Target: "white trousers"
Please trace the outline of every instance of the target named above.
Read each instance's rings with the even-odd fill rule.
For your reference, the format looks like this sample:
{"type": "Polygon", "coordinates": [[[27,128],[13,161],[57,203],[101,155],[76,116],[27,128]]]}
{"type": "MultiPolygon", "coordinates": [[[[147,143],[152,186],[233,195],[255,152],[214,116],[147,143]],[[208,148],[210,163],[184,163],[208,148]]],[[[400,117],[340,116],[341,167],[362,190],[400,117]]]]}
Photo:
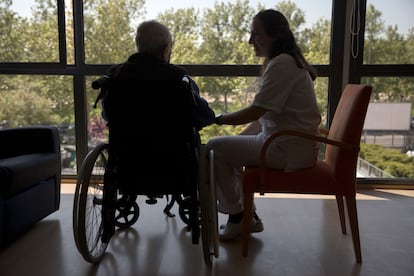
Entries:
{"type": "MultiPolygon", "coordinates": [[[[243,166],[258,165],[260,160],[260,152],[265,139],[261,133],[256,135],[246,135],[224,136],[216,137],[209,140],[206,146],[208,150],[214,150],[214,168],[218,205],[218,211],[225,214],[236,214],[243,211],[242,171],[243,166]]],[[[267,162],[271,167],[278,168],[284,168],[286,164],[286,159],[284,151],[276,147],[272,147],[271,154],[272,158],[267,162]]]]}

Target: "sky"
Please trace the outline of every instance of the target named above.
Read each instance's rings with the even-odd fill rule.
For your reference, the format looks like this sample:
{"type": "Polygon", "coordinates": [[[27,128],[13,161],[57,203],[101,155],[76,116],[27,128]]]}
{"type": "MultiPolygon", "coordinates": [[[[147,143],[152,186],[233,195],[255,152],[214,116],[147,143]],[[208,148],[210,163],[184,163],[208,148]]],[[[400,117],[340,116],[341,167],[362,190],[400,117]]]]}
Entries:
{"type": "MultiPolygon", "coordinates": [[[[367,0],[367,4],[373,4],[377,10],[380,10],[386,25],[398,25],[399,32],[404,34],[407,33],[408,29],[414,27],[414,18],[413,14],[414,10],[414,0],[367,0]]],[[[197,7],[201,9],[214,7],[215,0],[147,0],[147,19],[154,18],[160,11],[172,8],[176,9],[181,8],[197,7]]],[[[311,26],[314,23],[321,17],[329,19],[331,18],[331,12],[332,0],[290,0],[293,2],[304,11],[307,24],[311,26]]],[[[13,0],[13,10],[24,16],[30,16],[30,8],[33,4],[35,0],[13,0]]],[[[274,8],[275,6],[281,0],[250,0],[251,5],[255,7],[259,2],[265,5],[266,8],[274,8]]],[[[236,0],[227,0],[230,2],[236,2],[236,0]]]]}

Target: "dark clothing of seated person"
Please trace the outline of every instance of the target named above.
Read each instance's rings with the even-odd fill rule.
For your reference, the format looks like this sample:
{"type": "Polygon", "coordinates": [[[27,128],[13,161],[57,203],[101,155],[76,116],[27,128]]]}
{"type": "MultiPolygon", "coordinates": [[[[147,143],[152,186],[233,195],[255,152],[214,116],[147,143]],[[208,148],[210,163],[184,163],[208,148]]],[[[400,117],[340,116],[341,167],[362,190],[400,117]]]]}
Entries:
{"type": "MultiPolygon", "coordinates": [[[[154,88],[154,82],[161,81],[166,78],[180,79],[185,85],[184,89],[191,91],[192,100],[190,104],[192,110],[191,115],[195,129],[198,131],[215,122],[215,113],[209,106],[208,102],[204,98],[200,96],[200,91],[198,86],[195,81],[191,78],[183,68],[172,64],[167,63],[163,60],[150,54],[142,53],[136,53],[131,55],[126,62],[112,67],[104,77],[104,81],[110,81],[111,79],[118,78],[130,77],[132,81],[141,81],[141,78],[148,78],[150,87],[142,87],[143,83],[140,86],[143,91],[147,90],[150,92],[151,88],[154,88]],[[148,73],[154,74],[148,77],[148,73]]],[[[102,114],[103,118],[108,122],[108,112],[106,107],[107,103],[107,97],[103,96],[102,101],[103,109],[102,114]]]]}
{"type": "Polygon", "coordinates": [[[106,92],[102,100],[103,108],[103,117],[108,121],[110,152],[115,153],[122,185],[127,189],[139,186],[140,192],[159,190],[166,193],[179,191],[185,183],[191,184],[190,178],[197,172],[196,163],[188,158],[200,143],[198,132],[204,127],[214,123],[215,115],[205,99],[200,97],[198,87],[183,68],[170,63],[172,40],[171,35],[167,27],[154,20],[142,22],[137,30],[136,41],[138,52],[130,56],[127,61],[110,68],[106,76],[107,83],[100,90],[106,92]],[[150,179],[152,183],[164,183],[164,187],[156,188],[150,182],[144,185],[145,179],[150,179]],[[135,184],[125,184],[131,181],[135,184]]]}

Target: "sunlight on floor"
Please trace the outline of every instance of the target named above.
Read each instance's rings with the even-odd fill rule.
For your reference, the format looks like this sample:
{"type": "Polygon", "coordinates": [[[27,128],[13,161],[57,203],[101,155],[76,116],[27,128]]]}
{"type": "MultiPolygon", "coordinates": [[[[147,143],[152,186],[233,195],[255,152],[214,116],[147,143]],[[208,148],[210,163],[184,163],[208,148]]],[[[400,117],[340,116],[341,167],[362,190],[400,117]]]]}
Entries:
{"type": "MultiPolygon", "coordinates": [[[[268,193],[262,196],[257,193],[254,197],[273,198],[297,198],[320,199],[334,199],[334,196],[328,195],[314,195],[282,193],[278,194],[272,194],[268,193]]],[[[376,189],[374,190],[389,194],[405,196],[410,197],[414,197],[414,190],[402,190],[380,189],[376,189]]],[[[389,200],[383,197],[366,194],[362,191],[357,193],[357,200],[389,200]]],[[[61,184],[61,194],[73,194],[75,190],[76,184],[61,184]]]]}
{"type": "Polygon", "coordinates": [[[406,189],[402,190],[398,190],[382,189],[375,189],[378,191],[382,191],[380,192],[386,193],[398,195],[409,197],[414,197],[414,190],[409,189],[411,190],[406,189]]]}

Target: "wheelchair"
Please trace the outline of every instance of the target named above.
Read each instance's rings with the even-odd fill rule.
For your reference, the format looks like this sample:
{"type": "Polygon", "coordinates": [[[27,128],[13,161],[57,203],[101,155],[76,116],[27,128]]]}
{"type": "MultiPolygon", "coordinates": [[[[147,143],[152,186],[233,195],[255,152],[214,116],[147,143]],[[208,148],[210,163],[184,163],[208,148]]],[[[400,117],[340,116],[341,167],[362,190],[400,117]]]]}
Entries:
{"type": "MultiPolygon", "coordinates": [[[[105,183],[105,177],[109,147],[109,143],[100,143],[88,153],[82,164],[76,186],[73,209],[73,230],[75,242],[78,250],[87,262],[96,263],[102,259],[112,236],[114,227],[122,229],[130,227],[139,220],[140,209],[136,201],[138,194],[121,194],[117,187],[110,187],[114,183],[105,183]],[[108,216],[113,216],[112,220],[106,221],[108,216]]],[[[169,210],[174,199],[179,205],[179,215],[182,221],[187,224],[187,228],[191,233],[193,244],[198,244],[201,235],[203,255],[205,264],[211,265],[213,256],[218,258],[217,217],[217,211],[215,201],[215,187],[213,181],[213,169],[214,155],[212,150],[207,154],[204,146],[200,146],[199,173],[196,198],[189,197],[184,193],[172,198],[164,210],[166,216],[171,216],[169,210]]],[[[154,197],[145,195],[149,204],[154,203],[154,197]]]]}
{"type": "MultiPolygon", "coordinates": [[[[160,174],[165,174],[162,179],[168,179],[175,169],[180,167],[172,162],[172,169],[154,168],[152,172],[140,171],[148,176],[139,178],[136,171],[140,165],[134,164],[128,156],[129,152],[124,150],[121,155],[116,149],[116,145],[125,144],[125,126],[109,128],[109,142],[100,143],[90,150],[83,161],[78,174],[73,205],[73,235],[78,250],[86,261],[92,263],[97,263],[102,260],[112,236],[116,234],[116,230],[128,228],[139,221],[140,209],[136,201],[138,196],[146,196],[146,204],[155,204],[160,197],[170,197],[170,201],[163,211],[167,217],[175,216],[169,212],[174,203],[178,204],[179,216],[186,226],[187,231],[191,231],[191,242],[198,245],[201,238],[203,257],[206,265],[211,265],[213,257],[218,258],[218,222],[214,180],[214,151],[207,152],[206,147],[201,143],[197,132],[193,132],[193,147],[178,147],[178,151],[190,148],[192,164],[190,169],[191,175],[183,182],[188,183],[181,190],[174,185],[166,186],[168,190],[162,190],[162,186],[155,189],[160,174]],[[152,181],[156,184],[143,185],[152,181]],[[122,133],[117,139],[116,133],[122,133]],[[138,181],[140,185],[133,185],[138,181]]],[[[146,163],[155,164],[166,155],[161,152],[169,147],[151,139],[143,138],[142,142],[154,143],[159,155],[151,160],[145,160],[146,163]]],[[[121,116],[125,109],[119,108],[113,113],[121,116]]],[[[179,183],[180,181],[177,177],[170,183],[179,183]]],[[[139,149],[134,145],[135,153],[139,155],[139,149]]],[[[178,130],[173,137],[180,136],[178,130]]],[[[102,88],[99,84],[95,89],[102,88]]],[[[117,101],[114,96],[113,102],[117,101]]],[[[111,120],[115,120],[115,115],[111,120]]]]}

